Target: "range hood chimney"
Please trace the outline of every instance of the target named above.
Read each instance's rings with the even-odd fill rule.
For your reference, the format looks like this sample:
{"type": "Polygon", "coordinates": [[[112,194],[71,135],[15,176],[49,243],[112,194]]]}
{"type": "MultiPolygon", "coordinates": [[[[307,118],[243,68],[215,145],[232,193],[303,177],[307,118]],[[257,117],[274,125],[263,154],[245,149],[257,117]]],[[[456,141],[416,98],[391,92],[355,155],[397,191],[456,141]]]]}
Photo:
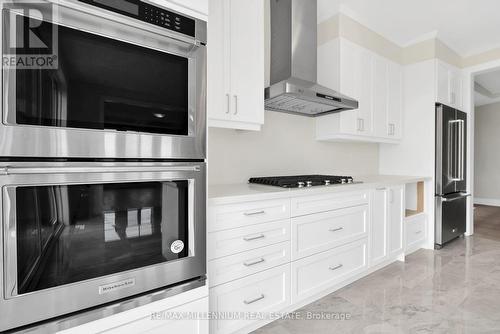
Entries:
{"type": "Polygon", "coordinates": [[[270,0],[270,36],[271,40],[270,53],[270,86],[265,89],[265,108],[268,110],[298,114],[311,117],[358,108],[358,102],[335,91],[317,84],[317,0],[270,0]]]}

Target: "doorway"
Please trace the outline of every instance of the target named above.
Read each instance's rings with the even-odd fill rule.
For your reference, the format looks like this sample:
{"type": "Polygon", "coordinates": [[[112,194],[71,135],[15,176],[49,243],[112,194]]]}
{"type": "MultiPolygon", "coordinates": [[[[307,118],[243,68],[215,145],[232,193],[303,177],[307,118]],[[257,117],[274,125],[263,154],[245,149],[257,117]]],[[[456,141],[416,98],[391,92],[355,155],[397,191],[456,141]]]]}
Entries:
{"type": "Polygon", "coordinates": [[[473,229],[476,236],[500,241],[500,155],[499,151],[500,143],[500,133],[499,129],[500,119],[500,68],[493,68],[472,75],[473,86],[471,118],[474,118],[473,127],[473,136],[472,140],[473,152],[471,159],[474,166],[473,173],[473,229]]]}

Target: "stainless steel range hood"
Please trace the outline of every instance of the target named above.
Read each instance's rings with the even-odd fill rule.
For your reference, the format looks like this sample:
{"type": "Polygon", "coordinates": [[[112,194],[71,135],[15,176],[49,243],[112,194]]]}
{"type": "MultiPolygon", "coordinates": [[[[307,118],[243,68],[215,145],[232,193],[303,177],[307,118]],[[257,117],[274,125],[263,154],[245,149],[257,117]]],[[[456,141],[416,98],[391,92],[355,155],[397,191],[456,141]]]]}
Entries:
{"type": "Polygon", "coordinates": [[[358,102],[333,90],[317,84],[317,0],[270,0],[270,86],[265,89],[265,108],[268,110],[298,114],[311,117],[358,108],[358,102]]]}

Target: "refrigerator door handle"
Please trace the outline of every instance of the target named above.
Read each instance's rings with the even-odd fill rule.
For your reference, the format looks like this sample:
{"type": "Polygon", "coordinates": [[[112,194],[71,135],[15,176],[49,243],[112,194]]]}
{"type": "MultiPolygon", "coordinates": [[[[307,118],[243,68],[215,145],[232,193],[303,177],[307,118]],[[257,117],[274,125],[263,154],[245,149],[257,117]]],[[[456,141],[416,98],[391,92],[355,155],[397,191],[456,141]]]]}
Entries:
{"type": "Polygon", "coordinates": [[[458,120],[458,125],[459,131],[458,136],[459,134],[459,153],[460,157],[459,162],[459,171],[458,176],[460,179],[460,181],[463,181],[465,177],[464,174],[465,155],[464,134],[465,128],[464,124],[464,120],[458,120]]]}
{"type": "Polygon", "coordinates": [[[450,202],[465,198],[471,196],[471,194],[463,193],[462,192],[459,196],[447,197],[440,197],[442,202],[450,202]]]}
{"type": "Polygon", "coordinates": [[[453,120],[449,121],[448,142],[449,162],[448,169],[448,174],[451,181],[463,181],[463,163],[462,163],[464,154],[463,149],[463,120],[453,120]]]}

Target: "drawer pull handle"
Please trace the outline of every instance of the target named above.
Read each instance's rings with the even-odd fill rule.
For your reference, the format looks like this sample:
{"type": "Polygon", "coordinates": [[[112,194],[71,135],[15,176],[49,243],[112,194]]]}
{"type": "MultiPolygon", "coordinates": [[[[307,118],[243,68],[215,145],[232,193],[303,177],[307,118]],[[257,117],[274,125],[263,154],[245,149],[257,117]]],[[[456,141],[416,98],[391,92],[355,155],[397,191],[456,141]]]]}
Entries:
{"type": "Polygon", "coordinates": [[[256,302],[265,298],[265,297],[262,293],[259,297],[249,300],[243,300],[244,304],[248,305],[256,302]]]}
{"type": "Polygon", "coordinates": [[[421,234],[422,233],[421,229],[420,231],[416,231],[415,234],[421,234]]]}
{"type": "Polygon", "coordinates": [[[261,211],[249,212],[245,212],[244,215],[247,216],[252,216],[264,214],[266,212],[263,210],[259,210],[261,211]]]}
{"type": "Polygon", "coordinates": [[[329,229],[330,232],[335,232],[343,230],[343,227],[341,227],[337,228],[329,229]]]}
{"type": "Polygon", "coordinates": [[[247,241],[251,241],[264,238],[266,236],[263,234],[259,234],[261,235],[253,236],[249,236],[243,237],[243,240],[247,241]]]}
{"type": "Polygon", "coordinates": [[[333,271],[334,271],[339,269],[343,267],[343,265],[341,264],[331,267],[328,268],[333,271]]]}
{"type": "Polygon", "coordinates": [[[248,267],[264,262],[265,260],[264,258],[260,258],[258,259],[242,263],[244,264],[244,265],[248,267]]]}

